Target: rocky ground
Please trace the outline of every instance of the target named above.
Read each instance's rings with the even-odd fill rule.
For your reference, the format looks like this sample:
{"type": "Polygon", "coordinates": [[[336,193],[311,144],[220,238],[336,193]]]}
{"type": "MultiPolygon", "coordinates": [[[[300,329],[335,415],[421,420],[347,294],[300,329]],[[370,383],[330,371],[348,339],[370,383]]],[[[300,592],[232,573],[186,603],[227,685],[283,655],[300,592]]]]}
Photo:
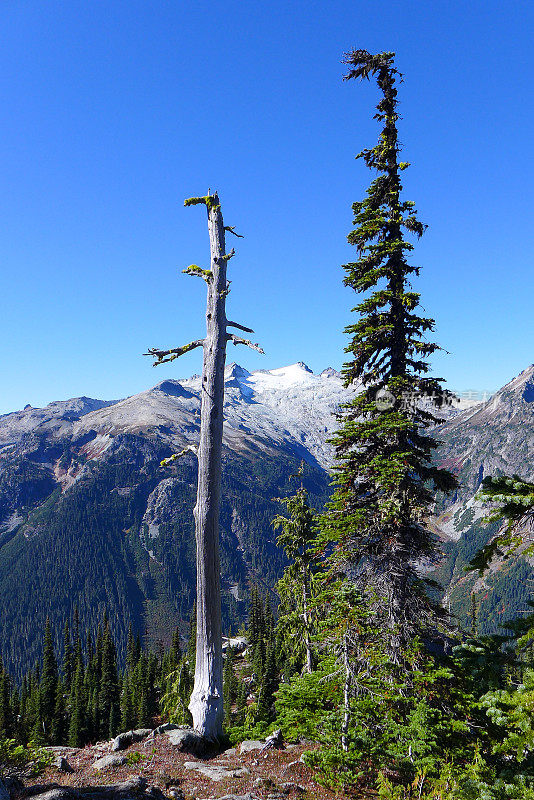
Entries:
{"type": "MultiPolygon", "coordinates": [[[[24,785],[15,781],[6,783],[10,800],[132,800],[210,800],[215,798],[229,800],[313,800],[328,800],[348,796],[341,792],[336,794],[317,783],[315,773],[301,761],[302,754],[311,748],[310,744],[282,744],[277,747],[265,747],[266,742],[249,741],[223,752],[205,753],[201,741],[193,731],[173,726],[165,726],[155,732],[142,731],[123,734],[114,740],[79,749],[61,747],[52,749],[55,761],[38,779],[24,781],[24,785]]],[[[2,797],[2,786],[0,781],[0,800],[9,800],[2,797]]]]}

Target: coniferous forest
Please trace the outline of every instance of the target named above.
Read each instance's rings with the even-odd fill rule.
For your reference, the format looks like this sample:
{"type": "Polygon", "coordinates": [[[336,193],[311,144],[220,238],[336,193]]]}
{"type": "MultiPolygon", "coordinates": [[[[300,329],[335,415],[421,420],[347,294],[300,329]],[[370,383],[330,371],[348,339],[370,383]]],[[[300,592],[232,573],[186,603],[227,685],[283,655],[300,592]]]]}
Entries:
{"type": "MultiPolygon", "coordinates": [[[[439,543],[430,523],[436,504],[458,489],[458,475],[436,460],[438,415],[451,401],[451,395],[431,373],[430,359],[439,348],[434,339],[435,326],[414,286],[422,268],[417,264],[416,243],[426,230],[413,201],[405,199],[402,181],[410,163],[401,159],[399,89],[403,82],[393,53],[353,50],[345,56],[346,80],[355,86],[369,80],[379,95],[374,117],[379,129],[377,144],[357,154],[372,176],[365,197],[353,202],[353,226],[348,235],[355,259],[343,266],[343,282],[351,296],[352,320],[346,328],[344,386],[362,388],[338,410],[338,428],[331,442],[335,455],[329,498],[324,507],[312,507],[324,494],[313,465],[303,463],[291,477],[285,496],[269,499],[278,510],[269,523],[277,538],[277,552],[265,566],[262,584],[237,574],[236,582],[246,595],[247,614],[226,609],[223,672],[223,733],[212,746],[223,748],[280,731],[285,741],[311,744],[302,759],[321,783],[350,798],[379,797],[388,800],[534,800],[534,610],[503,622],[502,634],[481,635],[479,599],[472,592],[468,622],[459,623],[441,601],[443,592],[425,566],[440,560],[439,543]]],[[[49,618],[37,636],[42,654],[30,669],[13,676],[0,662],[0,743],[38,748],[65,744],[75,748],[110,740],[121,732],[144,729],[146,733],[167,722],[187,727],[193,723],[189,704],[200,662],[196,610],[191,614],[188,631],[179,625],[166,648],[130,624],[124,648],[125,621],[118,605],[97,620],[86,609],[82,622],[77,608],[60,631],[49,618]]],[[[533,520],[534,486],[518,476],[485,476],[479,495],[499,536],[470,556],[469,574],[483,576],[495,555],[529,554],[520,533],[533,520]]],[[[186,205],[206,205],[210,226],[220,207],[217,194],[186,201],[186,205]]],[[[181,572],[192,571],[191,544],[185,546],[181,572]]],[[[192,264],[193,274],[209,283],[214,274],[192,264]]],[[[161,359],[182,354],[176,350],[149,352],[161,359]]],[[[171,469],[174,457],[166,454],[160,468],[171,469]]],[[[216,260],[225,265],[232,255],[219,251],[216,260]]],[[[113,509],[123,501],[113,494],[113,509]]]]}

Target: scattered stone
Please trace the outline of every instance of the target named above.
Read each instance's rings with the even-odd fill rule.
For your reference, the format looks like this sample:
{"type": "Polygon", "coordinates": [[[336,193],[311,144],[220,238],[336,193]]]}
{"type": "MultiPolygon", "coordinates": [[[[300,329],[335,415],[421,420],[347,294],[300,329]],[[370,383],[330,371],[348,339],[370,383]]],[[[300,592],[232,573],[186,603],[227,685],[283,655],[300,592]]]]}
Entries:
{"type": "MultiPolygon", "coordinates": [[[[232,794],[226,795],[222,797],[217,798],[217,800],[261,800],[256,795],[252,795],[250,792],[245,795],[240,795],[232,794]]],[[[210,798],[206,798],[203,800],[213,800],[210,798]]]]}
{"type": "Polygon", "coordinates": [[[304,793],[306,792],[306,788],[299,784],[291,782],[285,782],[280,785],[280,787],[284,792],[288,794],[292,792],[304,793]]]}
{"type": "Polygon", "coordinates": [[[127,761],[126,756],[111,754],[100,758],[95,761],[92,766],[95,770],[100,771],[106,769],[124,765],[127,761]]]}
{"type": "Polygon", "coordinates": [[[262,750],[265,744],[264,742],[256,740],[246,740],[241,743],[239,750],[240,754],[251,752],[257,750],[262,750]]]}
{"type": "Polygon", "coordinates": [[[66,773],[71,773],[74,771],[72,767],[69,763],[66,757],[59,755],[55,760],[54,765],[57,770],[66,773]]]}
{"type": "Polygon", "coordinates": [[[300,759],[297,761],[291,762],[282,770],[282,775],[292,778],[292,777],[299,778],[305,778],[309,773],[308,768],[300,759]]]}
{"type": "Polygon", "coordinates": [[[117,735],[112,742],[111,751],[113,752],[122,751],[134,743],[141,741],[152,734],[152,729],[137,729],[135,730],[131,730],[117,735]]]}
{"type": "Polygon", "coordinates": [[[169,797],[173,798],[173,800],[185,800],[185,796],[183,792],[178,786],[174,786],[167,789],[167,793],[169,797]]]}
{"type": "Polygon", "coordinates": [[[275,784],[271,778],[267,777],[259,777],[254,781],[253,786],[256,788],[274,788],[275,784]]]}
{"type": "Polygon", "coordinates": [[[227,778],[235,778],[250,775],[250,771],[246,767],[236,768],[228,768],[214,764],[205,764],[198,762],[185,762],[183,766],[187,770],[194,770],[205,777],[213,781],[217,782],[227,778]]]}

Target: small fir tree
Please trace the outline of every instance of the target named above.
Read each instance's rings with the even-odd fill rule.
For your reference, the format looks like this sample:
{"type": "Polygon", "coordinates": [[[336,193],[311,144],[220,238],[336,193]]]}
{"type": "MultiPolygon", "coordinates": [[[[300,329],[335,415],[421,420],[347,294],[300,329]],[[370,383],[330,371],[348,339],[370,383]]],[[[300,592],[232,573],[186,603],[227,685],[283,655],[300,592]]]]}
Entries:
{"type": "MultiPolygon", "coordinates": [[[[282,530],[277,539],[277,545],[283,548],[290,563],[276,587],[280,599],[277,630],[283,643],[283,649],[288,655],[293,666],[303,662],[306,672],[312,673],[315,660],[313,649],[314,626],[311,604],[313,575],[317,568],[317,560],[313,546],[317,533],[317,528],[314,511],[309,505],[307,492],[302,483],[295,495],[280,500],[286,507],[289,517],[277,516],[273,522],[275,529],[282,530]]],[[[302,478],[303,464],[298,475],[302,478]]]]}

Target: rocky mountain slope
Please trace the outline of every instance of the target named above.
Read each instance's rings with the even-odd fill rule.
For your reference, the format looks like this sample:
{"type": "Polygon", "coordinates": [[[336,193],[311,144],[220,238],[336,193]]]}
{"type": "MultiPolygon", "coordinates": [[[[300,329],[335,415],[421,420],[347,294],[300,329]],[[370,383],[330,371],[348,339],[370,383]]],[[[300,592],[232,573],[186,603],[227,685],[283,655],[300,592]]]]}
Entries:
{"type": "MultiPolygon", "coordinates": [[[[445,558],[435,573],[447,590],[445,601],[467,626],[471,610],[471,593],[475,595],[481,631],[496,631],[499,625],[523,610],[531,597],[533,572],[530,559],[520,556],[505,560],[496,558],[486,576],[466,572],[465,567],[474,555],[498,530],[498,524],[487,525],[482,522],[488,510],[474,497],[484,476],[514,473],[527,480],[534,480],[534,365],[531,365],[484,403],[467,410],[444,423],[435,433],[442,443],[438,453],[439,461],[459,475],[460,485],[455,497],[442,500],[435,519],[435,529],[444,541],[445,558]]],[[[524,530],[525,539],[531,538],[531,531],[524,530]]]]}
{"type": "MultiPolygon", "coordinates": [[[[28,668],[38,651],[47,614],[58,630],[77,604],[82,627],[94,627],[107,607],[115,633],[123,642],[130,623],[154,641],[167,639],[177,623],[186,622],[192,607],[194,586],[194,541],[192,511],[196,489],[196,459],[192,454],[179,460],[173,469],[160,469],[161,460],[199,438],[199,377],[180,381],[165,381],[143,393],[114,403],[84,398],[51,404],[44,409],[29,408],[0,417],[0,619],[2,657],[18,672],[28,668]]],[[[303,364],[251,374],[234,363],[226,369],[223,487],[221,526],[224,611],[227,626],[237,626],[244,615],[243,599],[249,580],[271,588],[283,570],[283,556],[276,546],[271,521],[281,509],[275,499],[291,491],[290,479],[302,459],[308,464],[306,480],[313,502],[322,507],[327,495],[329,450],[326,440],[335,428],[334,411],[349,394],[333,369],[316,376],[303,364]]]]}
{"type": "MultiPolygon", "coordinates": [[[[194,541],[192,511],[195,499],[196,461],[192,454],[180,459],[172,469],[161,469],[160,460],[198,440],[200,378],[196,376],[181,381],[169,380],[128,399],[107,402],[84,398],[52,403],[44,409],[30,408],[0,417],[0,605],[1,655],[15,672],[27,669],[38,652],[47,614],[58,631],[77,604],[82,626],[94,627],[107,607],[115,634],[124,642],[129,623],[155,641],[167,639],[175,624],[186,623],[194,599],[194,541]]],[[[275,499],[291,491],[290,477],[302,459],[307,463],[306,483],[314,503],[319,509],[327,497],[332,454],[327,440],[336,427],[334,412],[353,393],[343,387],[340,375],[330,368],[317,376],[301,363],[284,368],[251,373],[234,363],[226,369],[223,490],[221,525],[225,625],[236,628],[245,613],[243,599],[250,579],[270,589],[283,569],[283,558],[276,546],[271,520],[281,509],[275,499]]],[[[436,458],[458,473],[462,483],[455,497],[441,500],[436,509],[435,530],[444,543],[445,556],[436,573],[448,589],[447,602],[465,618],[475,578],[462,570],[472,554],[493,532],[481,523],[482,512],[473,497],[484,474],[515,472],[531,478],[534,429],[534,367],[529,368],[484,404],[465,403],[449,410],[435,434],[442,442],[436,458]]],[[[506,613],[525,606],[531,565],[520,558],[499,565],[480,589],[480,611],[490,628],[506,613]]]]}

